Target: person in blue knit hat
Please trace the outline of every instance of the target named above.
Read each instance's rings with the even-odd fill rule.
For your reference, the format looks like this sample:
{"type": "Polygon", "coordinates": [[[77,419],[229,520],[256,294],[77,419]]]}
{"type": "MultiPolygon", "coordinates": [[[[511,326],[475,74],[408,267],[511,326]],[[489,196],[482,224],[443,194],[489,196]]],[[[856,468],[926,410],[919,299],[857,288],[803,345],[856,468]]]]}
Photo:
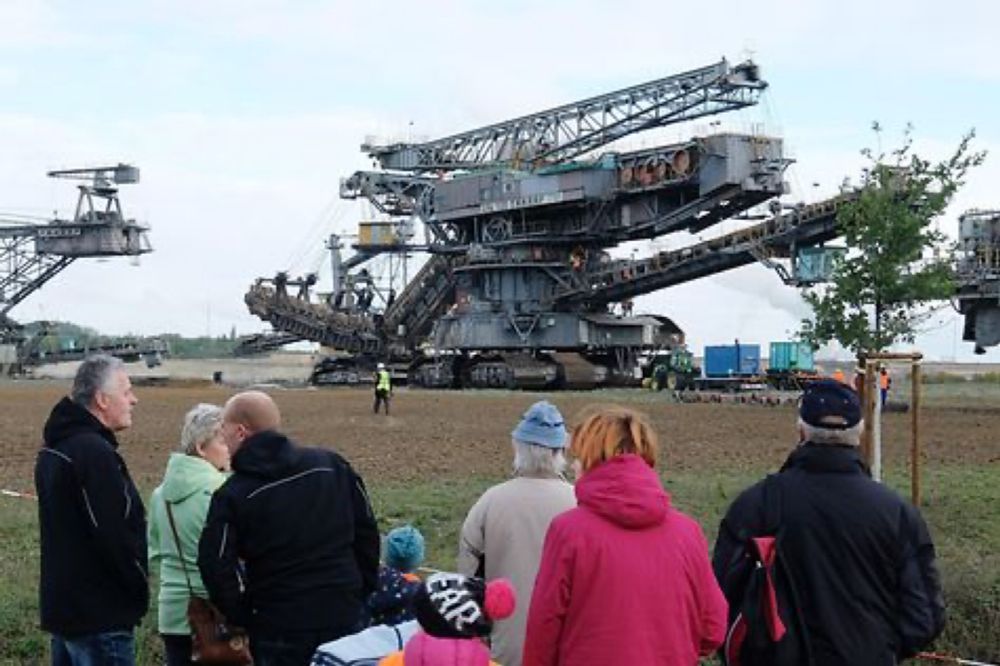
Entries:
{"type": "Polygon", "coordinates": [[[421,585],[420,579],[414,572],[423,562],[425,551],[424,538],[420,531],[411,525],[405,525],[391,530],[385,538],[384,563],[379,569],[379,578],[376,590],[370,594],[366,602],[366,608],[371,625],[389,624],[396,625],[414,618],[412,603],[415,595],[421,585]]]}
{"type": "MultiPolygon", "coordinates": [[[[569,439],[563,416],[556,406],[547,401],[539,401],[529,406],[511,433],[513,453],[513,478],[487,490],[470,510],[461,530],[457,571],[465,575],[483,577],[488,581],[504,577],[510,580],[519,599],[530,599],[541,556],[542,547],[549,524],[555,516],[577,505],[573,489],[563,476],[566,465],[564,451],[569,439]]],[[[510,617],[494,624],[491,636],[492,659],[505,666],[520,666],[526,628],[528,604],[521,604],[510,617]]]]}

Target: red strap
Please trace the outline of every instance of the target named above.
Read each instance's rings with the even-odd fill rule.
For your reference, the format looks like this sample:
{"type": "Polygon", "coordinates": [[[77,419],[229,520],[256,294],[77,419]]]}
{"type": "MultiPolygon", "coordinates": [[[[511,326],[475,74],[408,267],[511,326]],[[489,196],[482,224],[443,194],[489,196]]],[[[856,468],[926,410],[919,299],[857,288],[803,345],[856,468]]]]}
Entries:
{"type": "Polygon", "coordinates": [[[781,640],[786,632],[786,628],[780,617],[775,591],[771,574],[776,552],[774,537],[760,537],[752,539],[757,550],[764,568],[766,583],[764,597],[761,601],[763,612],[767,622],[768,628],[772,641],[777,642],[781,640]]]}
{"type": "Polygon", "coordinates": [[[741,652],[747,633],[747,626],[742,614],[738,614],[728,631],[724,647],[725,664],[728,666],[741,666],[741,652]]]}

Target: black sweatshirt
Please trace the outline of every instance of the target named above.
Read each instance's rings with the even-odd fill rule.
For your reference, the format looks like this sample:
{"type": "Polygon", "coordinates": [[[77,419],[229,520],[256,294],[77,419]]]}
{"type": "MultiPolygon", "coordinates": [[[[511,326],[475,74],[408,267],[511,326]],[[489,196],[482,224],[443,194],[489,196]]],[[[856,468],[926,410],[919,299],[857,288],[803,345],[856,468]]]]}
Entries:
{"type": "Polygon", "coordinates": [[[341,456],[327,450],[297,446],[278,432],[266,431],[250,436],[232,458],[233,474],[213,496],[199,547],[199,567],[209,596],[231,622],[246,627],[256,636],[282,636],[304,632],[349,633],[358,629],[364,599],[376,586],[380,544],[377,527],[362,480],[341,456]]]}
{"type": "Polygon", "coordinates": [[[116,630],[130,630],[137,626],[147,611],[149,601],[145,512],[141,500],[122,458],[117,452],[118,443],[114,435],[87,410],[64,397],[53,409],[44,429],[44,443],[38,454],[35,469],[35,485],[38,498],[41,546],[40,607],[42,629],[56,634],[71,637],[116,630]]]}

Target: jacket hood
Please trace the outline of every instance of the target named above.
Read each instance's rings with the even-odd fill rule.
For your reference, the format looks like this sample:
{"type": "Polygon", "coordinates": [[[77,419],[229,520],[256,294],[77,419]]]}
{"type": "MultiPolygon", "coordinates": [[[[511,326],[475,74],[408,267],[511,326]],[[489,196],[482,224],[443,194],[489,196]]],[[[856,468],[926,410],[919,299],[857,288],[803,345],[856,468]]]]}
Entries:
{"type": "Polygon", "coordinates": [[[233,471],[268,479],[282,478],[295,469],[298,461],[298,450],[287,437],[275,431],[262,431],[247,438],[231,460],[233,471]]]}
{"type": "Polygon", "coordinates": [[[165,501],[173,503],[180,502],[195,493],[204,491],[213,492],[225,481],[226,475],[213,467],[209,462],[199,457],[176,452],[171,454],[168,463],[161,489],[162,496],[165,501]]]}
{"type": "Polygon", "coordinates": [[[92,414],[88,410],[74,402],[68,397],[63,397],[53,408],[44,426],[43,435],[44,446],[51,448],[60,442],[76,435],[89,432],[98,434],[109,442],[113,448],[118,449],[118,442],[113,432],[106,427],[92,414]]]}
{"type": "Polygon", "coordinates": [[[614,457],[585,473],[576,483],[575,490],[579,505],[626,529],[640,530],[654,526],[663,522],[670,507],[670,497],[663,488],[655,471],[639,455],[627,454],[614,457]]]}

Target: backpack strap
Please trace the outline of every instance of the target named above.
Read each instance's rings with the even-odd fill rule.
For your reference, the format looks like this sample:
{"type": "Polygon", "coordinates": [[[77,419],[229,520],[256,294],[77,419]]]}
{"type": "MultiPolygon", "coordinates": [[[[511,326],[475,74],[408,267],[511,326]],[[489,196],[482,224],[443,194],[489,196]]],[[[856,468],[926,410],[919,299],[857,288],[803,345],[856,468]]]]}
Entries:
{"type": "Polygon", "coordinates": [[[187,568],[181,548],[180,540],[171,509],[171,503],[164,499],[164,503],[168,519],[174,539],[178,554],[185,577],[190,596],[195,596],[187,568]]]}

